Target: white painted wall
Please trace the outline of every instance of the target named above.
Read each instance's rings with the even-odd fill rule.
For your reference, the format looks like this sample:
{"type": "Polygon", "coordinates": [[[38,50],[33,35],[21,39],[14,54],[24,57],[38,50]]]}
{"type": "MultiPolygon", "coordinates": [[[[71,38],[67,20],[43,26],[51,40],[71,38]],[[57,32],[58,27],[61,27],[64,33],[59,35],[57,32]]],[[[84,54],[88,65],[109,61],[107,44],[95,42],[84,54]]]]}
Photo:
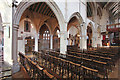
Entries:
{"type": "Polygon", "coordinates": [[[33,29],[31,26],[30,31],[31,32],[24,32],[24,20],[27,20],[25,19],[24,19],[22,20],[21,20],[19,24],[18,37],[19,37],[23,36],[23,40],[18,40],[18,51],[24,53],[25,55],[25,38],[31,36],[35,38],[36,38],[36,33],[37,35],[35,25],[32,23],[30,19],[27,19],[28,21],[30,21],[33,26],[33,29]],[[23,35],[21,35],[21,30],[23,33],[23,35]]]}
{"type": "Polygon", "coordinates": [[[85,7],[87,7],[85,2],[81,1],[80,6],[80,13],[82,17],[84,22],[88,21],[87,20],[87,8],[85,7]],[[86,13],[86,14],[85,15],[85,13],[86,13]]]}
{"type": "Polygon", "coordinates": [[[2,25],[0,26],[4,26],[4,36],[5,34],[4,39],[4,61],[8,62],[8,64],[12,65],[12,4],[9,3],[12,3],[12,0],[0,0],[0,10],[2,21],[2,25]],[[10,36],[7,36],[8,33],[10,36]],[[10,31],[11,32],[8,31],[9,29],[10,31]]]}
{"type": "Polygon", "coordinates": [[[75,1],[73,0],[73,2],[71,2],[69,1],[67,2],[67,15],[66,15],[66,21],[69,22],[71,15],[73,15],[75,12],[79,12],[79,5],[80,5],[78,0],[75,0],[75,1]],[[77,1],[75,2],[75,1],[77,1]]]}
{"type": "Polygon", "coordinates": [[[0,11],[2,18],[3,23],[6,23],[4,22],[10,23],[11,22],[12,24],[12,3],[11,5],[12,1],[13,0],[0,0],[0,11]]]}

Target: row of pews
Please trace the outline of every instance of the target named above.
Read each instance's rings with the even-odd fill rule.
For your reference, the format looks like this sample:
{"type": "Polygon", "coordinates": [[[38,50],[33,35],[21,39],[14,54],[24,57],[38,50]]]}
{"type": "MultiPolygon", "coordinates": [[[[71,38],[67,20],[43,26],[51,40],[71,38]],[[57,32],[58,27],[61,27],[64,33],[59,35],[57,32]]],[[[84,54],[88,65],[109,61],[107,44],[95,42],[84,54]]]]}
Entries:
{"type": "Polygon", "coordinates": [[[41,64],[48,68],[60,76],[62,76],[62,80],[63,78],[70,79],[79,79],[80,80],[83,76],[84,73],[81,73],[82,71],[81,65],[79,64],[77,64],[71,61],[63,59],[64,58],[54,56],[49,54],[47,50],[47,52],[43,51],[41,53],[35,52],[32,53],[38,57],[38,60],[40,57],[40,60],[35,61],[37,60],[34,61],[37,62],[39,64],[41,64]],[[40,61],[41,60],[43,61],[40,61]]]}
{"type": "Polygon", "coordinates": [[[74,60],[77,59],[77,60],[82,59],[80,60],[82,64],[83,65],[84,65],[88,67],[93,69],[98,70],[98,73],[104,75],[108,78],[109,73],[110,73],[115,66],[115,62],[118,60],[119,56],[119,54],[117,53],[113,53],[107,52],[103,50],[99,51],[95,50],[91,51],[81,51],[77,50],[79,51],[73,50],[69,50],[66,52],[70,55],[73,55],[74,56],[74,60]]]}
{"type": "MultiPolygon", "coordinates": [[[[35,54],[33,55],[40,56],[37,58],[43,59],[45,65],[43,66],[48,66],[48,68],[52,70],[59,75],[63,77],[61,78],[69,78],[73,79],[73,78],[77,79],[92,78],[108,78],[109,73],[110,73],[115,66],[115,62],[117,59],[119,55],[114,53],[107,53],[103,51],[102,50],[100,54],[100,51],[95,51],[97,50],[93,51],[80,51],[68,50],[66,55],[60,54],[59,52],[49,51],[43,51],[40,53],[36,52],[32,52],[35,54]],[[53,67],[50,66],[52,65],[53,67]],[[43,55],[40,55],[41,54],[43,55]]],[[[39,61],[40,60],[36,61],[39,62],[39,61]]]]}
{"type": "Polygon", "coordinates": [[[27,79],[32,80],[38,80],[45,79],[54,80],[61,79],[61,77],[56,74],[52,71],[45,67],[41,65],[36,63],[37,62],[32,61],[34,60],[30,58],[25,55],[24,55],[21,53],[19,53],[20,61],[20,65],[21,63],[22,68],[24,68],[25,73],[27,77],[27,79]]]}
{"type": "MultiPolygon", "coordinates": [[[[20,62],[21,62],[24,67],[25,67],[26,63],[27,65],[26,69],[29,74],[32,72],[32,78],[48,78],[53,80],[56,79],[67,79],[78,80],[91,78],[92,79],[97,79],[104,78],[108,79],[109,77],[109,72],[110,74],[115,66],[115,63],[119,56],[118,52],[114,53],[103,49],[104,50],[89,50],[85,51],[70,49],[67,52],[67,54],[61,54],[61,53],[50,50],[42,50],[39,52],[32,51],[34,52],[32,52],[35,57],[29,58],[25,58],[28,59],[27,61],[22,58],[20,62]],[[41,75],[42,76],[38,76],[34,77],[34,75],[39,75],[40,73],[41,75]],[[36,65],[40,67],[35,67],[30,65],[36,65]],[[35,64],[31,64],[28,62],[31,62],[35,64]],[[40,69],[41,67],[42,69],[42,70],[40,69]],[[28,67],[29,64],[29,69],[28,67]],[[33,71],[28,71],[31,70],[33,71]],[[36,70],[37,68],[37,72],[36,70]],[[35,69],[35,73],[34,71],[35,69]],[[44,71],[45,70],[47,71],[44,71]],[[41,70],[41,73],[40,72],[41,70]],[[50,77],[51,76],[53,77],[50,77]]],[[[24,55],[20,54],[18,55],[22,55],[22,56],[24,55]]]]}

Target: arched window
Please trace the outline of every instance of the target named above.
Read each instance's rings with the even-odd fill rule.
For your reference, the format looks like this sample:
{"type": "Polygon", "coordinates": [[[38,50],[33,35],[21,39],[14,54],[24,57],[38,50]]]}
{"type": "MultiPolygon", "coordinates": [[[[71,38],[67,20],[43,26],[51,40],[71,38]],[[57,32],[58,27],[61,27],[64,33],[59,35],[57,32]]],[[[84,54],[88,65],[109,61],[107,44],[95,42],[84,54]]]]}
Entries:
{"type": "Polygon", "coordinates": [[[49,40],[50,35],[49,31],[44,31],[43,38],[45,40],[49,40]]]}

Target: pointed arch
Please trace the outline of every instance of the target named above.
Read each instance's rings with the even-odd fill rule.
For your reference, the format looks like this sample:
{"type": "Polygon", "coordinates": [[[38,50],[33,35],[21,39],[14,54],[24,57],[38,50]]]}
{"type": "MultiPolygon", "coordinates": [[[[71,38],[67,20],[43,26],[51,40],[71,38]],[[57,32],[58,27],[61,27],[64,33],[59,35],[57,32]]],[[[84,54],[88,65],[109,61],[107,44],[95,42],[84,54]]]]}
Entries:
{"type": "Polygon", "coordinates": [[[21,17],[23,13],[27,8],[33,4],[37,3],[38,2],[45,2],[51,9],[54,13],[58,21],[60,28],[61,31],[62,29],[64,31],[65,26],[64,28],[65,24],[64,21],[65,23],[63,15],[61,11],[57,5],[53,0],[52,1],[50,0],[41,0],[31,1],[33,0],[25,1],[24,0],[21,2],[20,3],[17,8],[16,12],[13,16],[13,25],[19,25],[19,22],[21,17]]]}
{"type": "Polygon", "coordinates": [[[83,19],[79,12],[76,12],[72,14],[69,19],[67,26],[68,26],[71,19],[75,17],[78,21],[78,25],[74,26],[78,29],[79,29],[79,33],[83,32],[81,30],[81,26],[79,26],[83,23],[83,19]]]}

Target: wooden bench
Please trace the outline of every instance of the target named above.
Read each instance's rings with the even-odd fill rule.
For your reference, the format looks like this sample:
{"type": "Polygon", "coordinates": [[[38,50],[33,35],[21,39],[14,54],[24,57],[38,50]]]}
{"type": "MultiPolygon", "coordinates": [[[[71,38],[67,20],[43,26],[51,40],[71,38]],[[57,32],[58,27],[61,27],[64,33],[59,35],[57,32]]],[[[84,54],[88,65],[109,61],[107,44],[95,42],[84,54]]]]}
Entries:
{"type": "MultiPolygon", "coordinates": [[[[51,57],[57,59],[61,60],[59,61],[70,62],[68,63],[76,66],[81,67],[81,65],[79,64],[77,64],[73,62],[62,59],[54,56],[48,55],[51,57]]],[[[96,72],[96,70],[91,68],[83,67],[83,68],[91,70],[92,72],[96,72]]],[[[98,70],[97,69],[97,71],[98,71],[98,70]]]]}
{"type": "Polygon", "coordinates": [[[28,73],[29,73],[31,74],[29,74],[31,78],[48,78],[52,79],[57,78],[61,79],[62,78],[58,76],[54,73],[48,69],[42,66],[43,67],[38,66],[37,63],[36,63],[32,61],[26,56],[20,53],[19,52],[20,57],[20,61],[22,61],[21,64],[24,66],[28,73]],[[25,62],[23,63],[22,58],[25,62]],[[28,65],[30,68],[31,69],[28,69],[28,65]],[[32,71],[34,73],[31,73],[32,71]],[[36,73],[37,75],[38,76],[35,75],[36,73]],[[26,64],[27,64],[27,65],[26,66],[26,64]],[[41,76],[41,74],[42,74],[42,75],[41,76]]]}

